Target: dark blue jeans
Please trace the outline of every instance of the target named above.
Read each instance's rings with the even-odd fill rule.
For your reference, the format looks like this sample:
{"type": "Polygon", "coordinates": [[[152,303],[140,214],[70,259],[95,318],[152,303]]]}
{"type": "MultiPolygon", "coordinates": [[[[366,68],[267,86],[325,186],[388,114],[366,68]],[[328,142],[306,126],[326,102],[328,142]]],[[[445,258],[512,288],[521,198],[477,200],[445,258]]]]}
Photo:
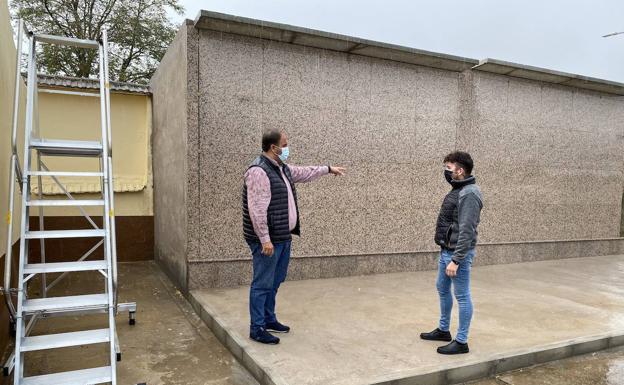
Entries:
{"type": "Polygon", "coordinates": [[[253,258],[253,279],[251,284],[249,306],[250,306],[251,330],[253,332],[265,327],[267,323],[276,322],[275,305],[277,292],[281,284],[286,279],[291,250],[291,241],[274,243],[274,252],[271,258],[262,254],[262,247],[260,243],[255,243],[249,244],[253,258]]]}

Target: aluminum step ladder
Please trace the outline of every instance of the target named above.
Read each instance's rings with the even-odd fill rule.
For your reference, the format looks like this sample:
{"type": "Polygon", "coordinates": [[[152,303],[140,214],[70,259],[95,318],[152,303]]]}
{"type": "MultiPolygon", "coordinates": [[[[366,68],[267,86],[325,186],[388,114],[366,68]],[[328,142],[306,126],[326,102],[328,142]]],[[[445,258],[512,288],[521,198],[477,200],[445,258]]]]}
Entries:
{"type": "Polygon", "coordinates": [[[94,41],[29,33],[20,19],[18,28],[15,94],[13,121],[7,239],[4,285],[3,290],[6,304],[15,328],[15,351],[4,367],[4,375],[14,372],[14,385],[81,385],[107,383],[116,384],[116,361],[121,358],[115,327],[115,315],[120,311],[129,311],[131,326],[135,322],[136,303],[117,304],[117,271],[112,168],[112,147],[110,113],[110,90],[108,72],[108,51],[106,29],[102,33],[102,40],[94,41]],[[98,50],[99,63],[99,93],[90,93],[67,91],[54,91],[73,95],[99,97],[100,103],[101,141],[86,141],[44,139],[39,136],[39,122],[37,110],[38,93],[47,91],[37,87],[37,46],[42,43],[98,50]],[[105,343],[109,351],[108,366],[28,377],[23,376],[27,353],[45,350],[54,355],[54,349],[105,343]],[[30,336],[31,331],[38,320],[58,316],[63,317],[90,314],[107,313],[108,328],[53,334],[30,336]],[[104,278],[103,292],[96,294],[50,297],[47,292],[70,272],[98,271],[104,278]],[[48,263],[45,259],[45,240],[57,238],[86,238],[98,238],[97,243],[77,261],[48,263]],[[58,230],[45,230],[43,208],[52,206],[77,207],[91,225],[92,229],[58,230]],[[27,78],[23,168],[20,167],[17,145],[17,132],[19,111],[22,44],[24,39],[28,45],[27,78]],[[89,200],[75,199],[58,178],[64,176],[97,177],[101,184],[101,199],[89,200]],[[22,197],[19,250],[19,272],[17,278],[17,288],[11,288],[11,256],[14,195],[16,183],[20,188],[22,197]],[[78,165],[83,157],[97,158],[99,162],[99,170],[90,172],[53,171],[46,166],[43,159],[51,156],[72,158],[78,165]],[[68,199],[43,199],[41,178],[52,178],[68,199]],[[29,244],[31,240],[39,240],[41,247],[41,261],[31,261],[29,257],[29,244]],[[41,296],[32,299],[28,281],[39,275],[41,282],[41,296]],[[98,226],[83,208],[92,206],[101,210],[102,227],[98,226]],[[39,212],[39,230],[31,232],[29,220],[33,206],[39,212]],[[85,260],[101,246],[103,250],[104,260],[85,260]],[[47,285],[47,274],[60,274],[51,284],[47,285]],[[37,179],[38,189],[37,195],[32,192],[33,177],[37,179]],[[36,163],[31,159],[36,155],[36,163]]]}

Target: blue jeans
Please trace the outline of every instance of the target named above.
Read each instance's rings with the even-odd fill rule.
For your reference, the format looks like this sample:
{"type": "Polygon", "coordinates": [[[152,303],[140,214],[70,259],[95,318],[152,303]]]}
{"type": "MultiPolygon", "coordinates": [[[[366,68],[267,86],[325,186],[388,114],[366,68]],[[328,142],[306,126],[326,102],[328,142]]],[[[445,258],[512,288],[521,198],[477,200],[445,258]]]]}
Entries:
{"type": "Polygon", "coordinates": [[[291,250],[291,241],[274,243],[274,252],[271,258],[262,254],[262,247],[260,243],[255,243],[249,244],[253,258],[253,279],[251,284],[249,305],[250,309],[251,325],[251,331],[254,332],[261,328],[265,328],[267,323],[276,322],[275,308],[276,296],[280,285],[286,279],[291,250]]]}
{"type": "Polygon", "coordinates": [[[439,326],[439,329],[443,331],[449,331],[453,304],[453,300],[451,292],[451,283],[454,288],[454,294],[459,306],[459,326],[455,340],[461,343],[467,343],[470,324],[473,313],[473,308],[470,291],[470,274],[472,262],[475,255],[475,250],[473,249],[468,252],[458,268],[457,275],[453,278],[448,277],[445,272],[447,266],[451,261],[453,255],[452,251],[443,249],[440,254],[438,277],[436,285],[440,299],[440,310],[441,314],[439,326]]]}

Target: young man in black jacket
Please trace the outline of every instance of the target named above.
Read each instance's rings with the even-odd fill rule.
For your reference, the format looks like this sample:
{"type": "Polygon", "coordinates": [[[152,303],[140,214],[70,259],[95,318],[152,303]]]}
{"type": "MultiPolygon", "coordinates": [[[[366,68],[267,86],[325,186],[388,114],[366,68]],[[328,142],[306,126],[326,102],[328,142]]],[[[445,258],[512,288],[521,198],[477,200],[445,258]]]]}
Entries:
{"type": "Polygon", "coordinates": [[[468,335],[473,309],[470,292],[470,275],[471,267],[475,254],[475,246],[477,242],[477,228],[480,221],[480,213],[483,206],[483,201],[481,192],[472,173],[473,161],[470,155],[465,152],[453,152],[444,158],[444,176],[453,189],[445,197],[440,210],[436,226],[435,241],[441,248],[438,276],[436,286],[439,294],[441,315],[438,328],[431,332],[421,334],[421,339],[439,341],[446,341],[450,343],[437,349],[439,354],[460,354],[469,352],[468,341],[468,335]],[[454,341],[449,330],[453,300],[451,293],[451,286],[453,286],[455,297],[459,305],[459,327],[454,341]]]}

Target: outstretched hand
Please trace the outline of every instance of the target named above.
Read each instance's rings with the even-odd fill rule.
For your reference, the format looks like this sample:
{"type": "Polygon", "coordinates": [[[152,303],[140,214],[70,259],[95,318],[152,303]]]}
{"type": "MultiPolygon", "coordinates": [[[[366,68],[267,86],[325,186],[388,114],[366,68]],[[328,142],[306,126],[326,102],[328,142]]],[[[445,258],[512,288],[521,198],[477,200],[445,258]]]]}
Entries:
{"type": "Polygon", "coordinates": [[[346,172],[346,169],[343,167],[330,166],[329,169],[329,173],[338,176],[344,176],[346,172]]]}

